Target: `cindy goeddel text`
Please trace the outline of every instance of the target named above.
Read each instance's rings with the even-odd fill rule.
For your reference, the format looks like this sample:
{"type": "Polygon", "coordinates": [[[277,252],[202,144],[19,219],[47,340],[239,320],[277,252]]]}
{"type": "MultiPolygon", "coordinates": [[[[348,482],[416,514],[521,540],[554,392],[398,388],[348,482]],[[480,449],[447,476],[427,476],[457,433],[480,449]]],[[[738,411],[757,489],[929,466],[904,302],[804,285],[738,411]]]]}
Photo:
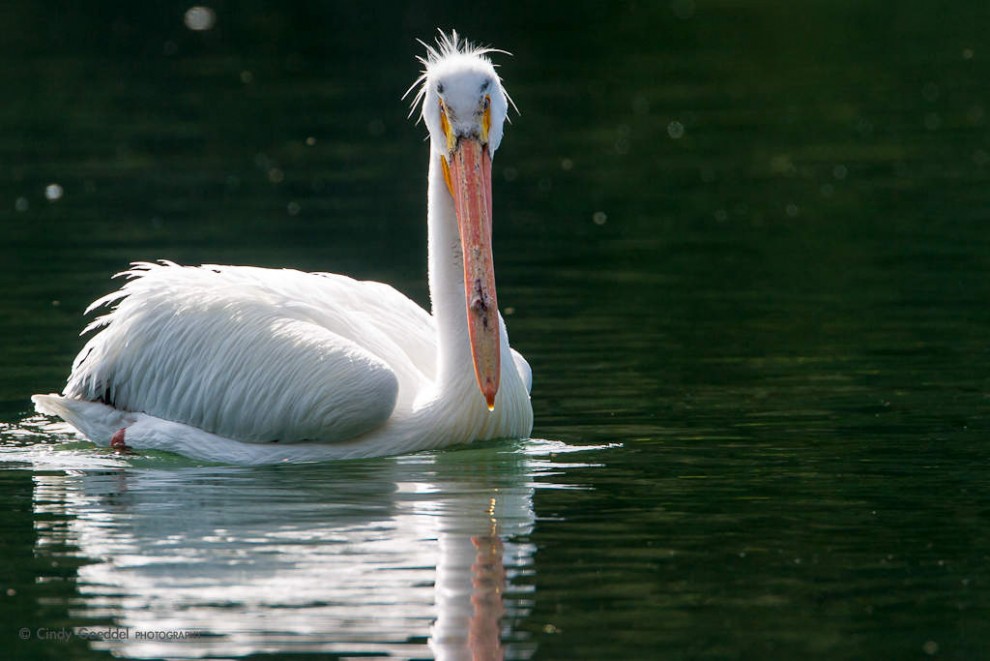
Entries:
{"type": "Polygon", "coordinates": [[[134,629],[127,627],[75,627],[71,628],[23,627],[18,630],[18,637],[23,640],[38,640],[60,642],[66,642],[73,638],[77,638],[95,641],[120,641],[124,640],[143,641],[179,641],[203,637],[205,632],[185,630],[151,629],[134,629]]]}

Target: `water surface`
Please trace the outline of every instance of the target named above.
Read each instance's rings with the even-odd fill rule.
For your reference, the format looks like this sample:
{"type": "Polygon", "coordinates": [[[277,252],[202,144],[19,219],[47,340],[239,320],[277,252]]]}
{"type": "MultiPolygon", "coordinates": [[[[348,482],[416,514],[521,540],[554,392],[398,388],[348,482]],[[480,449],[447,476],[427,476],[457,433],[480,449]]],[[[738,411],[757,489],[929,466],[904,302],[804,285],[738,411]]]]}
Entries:
{"type": "Polygon", "coordinates": [[[390,4],[381,16],[327,3],[218,5],[214,29],[195,33],[182,24],[186,5],[106,3],[104,12],[8,3],[0,78],[5,90],[0,179],[0,366],[4,571],[0,576],[1,642],[15,654],[36,657],[276,656],[297,653],[461,658],[500,653],[506,658],[981,658],[990,649],[990,501],[987,496],[990,308],[990,177],[988,8],[982,3],[806,3],[788,10],[777,3],[680,2],[572,5],[569,13],[512,5],[490,16],[449,2],[432,12],[390,4]],[[415,37],[427,38],[441,24],[514,52],[498,62],[519,109],[495,160],[495,248],[500,297],[513,340],[534,367],[535,439],[370,461],[248,469],[200,465],[167,455],[117,458],[31,416],[28,395],[59,390],[81,341],[82,311],[133,260],[230,263],[335,271],[389,282],[425,305],[425,145],[399,97],[417,74],[415,37]],[[40,627],[133,631],[130,640],[38,640],[40,627]],[[183,640],[135,640],[138,631],[193,631],[183,640]]]}

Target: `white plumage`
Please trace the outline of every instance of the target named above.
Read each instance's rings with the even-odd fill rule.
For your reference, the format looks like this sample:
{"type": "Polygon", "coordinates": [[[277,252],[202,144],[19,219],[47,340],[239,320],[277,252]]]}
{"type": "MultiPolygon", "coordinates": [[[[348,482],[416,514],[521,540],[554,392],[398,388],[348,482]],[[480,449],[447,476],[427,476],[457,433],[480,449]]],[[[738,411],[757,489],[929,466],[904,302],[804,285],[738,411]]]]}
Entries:
{"type": "Polygon", "coordinates": [[[331,274],[230,266],[183,267],[169,262],[134,264],[123,287],[93,303],[87,311],[109,308],[85,330],[97,330],[77,357],[63,395],[35,395],[37,410],[60,416],[95,442],[105,443],[122,428],[128,447],[170,450],[201,459],[242,463],[319,460],[400,453],[487,438],[528,436],[532,426],[529,365],[509,347],[503,321],[497,313],[490,248],[491,219],[490,159],[500,137],[508,100],[484,51],[459,42],[455,32],[431,50],[421,82],[422,113],[432,136],[429,173],[429,262],[432,315],[389,286],[331,274]]]}

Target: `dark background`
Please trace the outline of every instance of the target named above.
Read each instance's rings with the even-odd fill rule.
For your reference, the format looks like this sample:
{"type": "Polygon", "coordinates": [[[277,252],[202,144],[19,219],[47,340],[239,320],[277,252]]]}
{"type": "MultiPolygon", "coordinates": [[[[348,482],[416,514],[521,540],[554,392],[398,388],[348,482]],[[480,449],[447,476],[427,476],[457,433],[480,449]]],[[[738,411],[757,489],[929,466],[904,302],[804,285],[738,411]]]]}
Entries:
{"type": "MultiPolygon", "coordinates": [[[[990,365],[990,136],[987,131],[990,5],[984,2],[734,2],[471,3],[217,2],[214,28],[196,33],[182,23],[189,2],[13,2],[0,7],[0,410],[8,447],[18,447],[31,393],[59,391],[79,347],[85,305],[115,287],[107,278],[134,260],[233,263],[332,271],[390,282],[426,306],[425,187],[427,145],[401,97],[420,71],[414,58],[440,27],[514,53],[492,56],[518,108],[495,160],[495,256],[500,299],[514,344],[534,366],[535,436],[577,444],[622,443],[622,450],[592,456],[584,468],[561,469],[560,481],[582,489],[537,489],[533,615],[521,623],[545,658],[642,656],[644,650],[670,651],[674,659],[821,655],[830,658],[976,658],[988,647],[986,436],[990,365]]],[[[9,479],[10,530],[31,533],[27,472],[9,479]]],[[[29,586],[40,569],[20,564],[10,581],[29,586]]],[[[24,607],[41,609],[48,592],[24,607]]]]}

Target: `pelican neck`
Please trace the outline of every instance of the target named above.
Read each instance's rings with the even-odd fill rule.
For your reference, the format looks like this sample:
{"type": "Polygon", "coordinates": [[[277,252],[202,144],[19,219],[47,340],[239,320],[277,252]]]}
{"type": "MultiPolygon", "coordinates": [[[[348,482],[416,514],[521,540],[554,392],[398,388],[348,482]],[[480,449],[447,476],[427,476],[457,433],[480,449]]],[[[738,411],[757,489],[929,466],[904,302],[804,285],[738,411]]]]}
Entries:
{"type": "Polygon", "coordinates": [[[433,317],[437,327],[437,372],[439,389],[461,388],[474,383],[475,377],[467,325],[462,250],[453,200],[445,182],[440,163],[440,154],[431,149],[428,180],[428,254],[429,284],[433,317]]]}

